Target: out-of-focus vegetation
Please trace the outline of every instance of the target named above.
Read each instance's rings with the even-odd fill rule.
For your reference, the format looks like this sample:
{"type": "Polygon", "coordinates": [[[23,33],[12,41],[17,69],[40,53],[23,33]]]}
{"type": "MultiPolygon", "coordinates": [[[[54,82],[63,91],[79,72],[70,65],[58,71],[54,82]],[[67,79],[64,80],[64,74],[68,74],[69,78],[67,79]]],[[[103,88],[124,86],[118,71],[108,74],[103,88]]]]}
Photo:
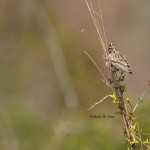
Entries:
{"type": "MultiPolygon", "coordinates": [[[[0,149],[5,150],[72,150],[113,149],[115,150],[126,149],[126,145],[122,145],[124,139],[122,131],[123,124],[120,116],[115,114],[116,108],[109,99],[89,111],[85,110],[104,96],[111,92],[99,78],[99,74],[95,67],[83,51],[88,51],[93,58],[101,67],[107,77],[108,71],[103,60],[101,48],[96,32],[85,2],[77,0],[52,1],[44,0],[0,0],[0,85],[0,149]],[[115,119],[91,119],[89,115],[115,115],[115,119]]],[[[150,12],[149,8],[150,2],[137,0],[130,1],[108,0],[107,1],[101,0],[101,4],[105,26],[106,33],[108,42],[114,42],[119,50],[125,53],[133,69],[133,76],[127,75],[126,79],[127,87],[127,95],[135,105],[140,96],[150,76],[149,41],[150,12]]],[[[148,90],[144,97],[144,102],[137,110],[137,115],[141,126],[145,132],[150,132],[149,107],[150,103],[149,100],[150,94],[148,90]]],[[[93,1],[93,5],[97,6],[97,1],[93,1]]]]}

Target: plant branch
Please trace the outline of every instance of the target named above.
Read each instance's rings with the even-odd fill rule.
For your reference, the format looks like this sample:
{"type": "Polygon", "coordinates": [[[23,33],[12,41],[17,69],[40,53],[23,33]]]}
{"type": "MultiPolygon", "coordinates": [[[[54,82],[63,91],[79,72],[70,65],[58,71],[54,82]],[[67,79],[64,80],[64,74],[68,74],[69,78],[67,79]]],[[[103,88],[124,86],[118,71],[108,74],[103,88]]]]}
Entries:
{"type": "Polygon", "coordinates": [[[95,103],[94,102],[94,106],[93,104],[90,108],[86,109],[89,110],[93,108],[97,105],[103,101],[110,96],[108,95],[107,95],[104,97],[99,101],[95,103]]]}
{"type": "Polygon", "coordinates": [[[98,70],[101,74],[103,78],[104,79],[99,78],[104,82],[105,82],[105,84],[109,86],[109,84],[106,78],[100,68],[92,58],[85,50],[84,52],[90,59],[94,64],[98,70]]]}
{"type": "Polygon", "coordinates": [[[139,99],[139,100],[135,106],[133,110],[133,114],[134,113],[140,103],[143,102],[142,99],[145,93],[149,87],[149,85],[147,85],[143,91],[139,99]]]}

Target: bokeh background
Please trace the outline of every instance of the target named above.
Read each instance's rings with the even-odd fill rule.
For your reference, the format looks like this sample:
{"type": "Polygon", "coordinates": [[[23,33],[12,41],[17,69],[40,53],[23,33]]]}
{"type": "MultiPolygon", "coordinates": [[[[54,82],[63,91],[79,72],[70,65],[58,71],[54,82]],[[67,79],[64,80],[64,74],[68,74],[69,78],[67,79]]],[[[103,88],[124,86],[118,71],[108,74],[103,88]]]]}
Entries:
{"type": "MultiPolygon", "coordinates": [[[[112,104],[110,99],[106,100],[89,111],[85,110],[106,95],[111,93],[110,89],[99,79],[101,76],[93,64],[85,54],[85,50],[92,56],[95,61],[100,66],[107,78],[109,78],[108,69],[105,64],[102,54],[102,49],[95,28],[84,0],[0,0],[0,97],[0,149],[5,150],[94,150],[102,149],[109,150],[114,150],[127,149],[126,145],[121,144],[124,142],[123,131],[123,122],[121,116],[114,114],[117,110],[117,106],[112,104]],[[89,115],[114,115],[116,119],[91,119],[89,115]]],[[[104,23],[107,37],[107,41],[115,44],[117,48],[125,54],[133,69],[133,75],[126,74],[126,79],[127,91],[125,97],[129,97],[134,107],[138,100],[150,77],[150,8],[150,1],[142,0],[127,0],[123,1],[117,0],[100,0],[104,23]]],[[[140,126],[145,132],[150,132],[150,125],[149,113],[150,101],[150,90],[148,89],[143,98],[144,102],[139,106],[136,112],[140,126]]],[[[93,6],[97,9],[98,4],[97,0],[92,0],[93,6]]]]}

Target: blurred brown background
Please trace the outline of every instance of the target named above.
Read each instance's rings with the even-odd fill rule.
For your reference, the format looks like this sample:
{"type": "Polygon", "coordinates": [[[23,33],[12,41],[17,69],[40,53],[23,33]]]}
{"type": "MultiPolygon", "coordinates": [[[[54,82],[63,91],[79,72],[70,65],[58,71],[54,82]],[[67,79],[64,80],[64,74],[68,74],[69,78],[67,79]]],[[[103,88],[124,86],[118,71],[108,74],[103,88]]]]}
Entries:
{"type": "MultiPolygon", "coordinates": [[[[100,74],[84,52],[86,50],[100,66],[107,78],[109,79],[108,70],[102,57],[102,49],[95,28],[84,0],[21,0],[1,0],[0,3],[0,101],[0,149],[5,150],[80,150],[104,149],[106,150],[115,149],[113,150],[127,149],[126,145],[122,145],[124,139],[122,131],[123,125],[121,117],[115,114],[117,106],[112,104],[112,100],[107,100],[89,111],[85,110],[106,95],[112,92],[99,80],[100,74]],[[91,119],[89,115],[115,115],[115,119],[91,119]]],[[[126,97],[129,97],[133,105],[135,105],[150,77],[150,61],[149,57],[150,53],[150,46],[149,42],[150,36],[150,1],[142,0],[128,0],[124,1],[116,0],[100,0],[107,38],[107,41],[115,44],[118,50],[125,54],[133,69],[133,75],[126,74],[126,80],[127,88],[126,97]]],[[[138,108],[136,114],[141,127],[146,132],[150,131],[149,109],[150,105],[149,99],[150,95],[150,90],[148,90],[143,98],[144,102],[138,108]]],[[[97,0],[92,0],[93,6],[97,9],[98,4],[97,0]]]]}

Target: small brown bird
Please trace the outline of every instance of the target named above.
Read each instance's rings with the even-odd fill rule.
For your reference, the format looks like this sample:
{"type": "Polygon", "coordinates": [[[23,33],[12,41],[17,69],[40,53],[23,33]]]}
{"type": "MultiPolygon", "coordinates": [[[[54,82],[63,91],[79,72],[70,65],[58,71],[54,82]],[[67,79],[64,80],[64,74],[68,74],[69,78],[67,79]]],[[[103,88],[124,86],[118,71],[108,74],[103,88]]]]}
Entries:
{"type": "Polygon", "coordinates": [[[132,74],[132,69],[129,64],[127,60],[126,59],[125,55],[124,55],[118,51],[116,50],[115,49],[115,44],[114,46],[111,42],[108,46],[108,53],[106,57],[106,65],[109,66],[110,64],[118,70],[121,70],[129,73],[132,74]]]}

